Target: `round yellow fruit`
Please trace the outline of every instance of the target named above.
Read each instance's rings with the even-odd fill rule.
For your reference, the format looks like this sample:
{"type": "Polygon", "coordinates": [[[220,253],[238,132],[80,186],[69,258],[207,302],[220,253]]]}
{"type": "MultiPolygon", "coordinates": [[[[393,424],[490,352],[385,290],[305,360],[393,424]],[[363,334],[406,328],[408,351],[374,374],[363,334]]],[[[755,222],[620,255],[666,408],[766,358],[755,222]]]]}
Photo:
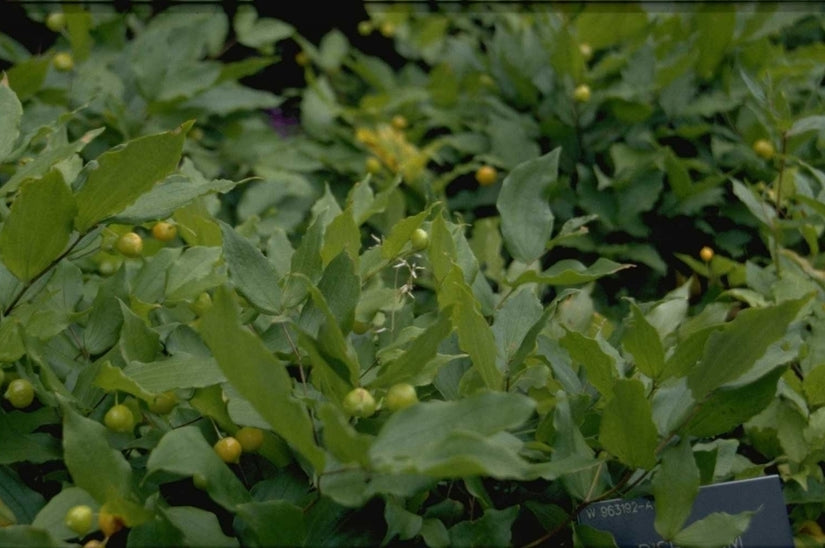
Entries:
{"type": "Polygon", "coordinates": [[[399,383],[390,387],[387,393],[385,400],[386,407],[393,412],[413,405],[418,402],[417,394],[415,389],[411,384],[405,383],[399,383]]]}
{"type": "Polygon", "coordinates": [[[342,403],[345,412],[351,416],[365,418],[374,414],[376,409],[376,403],[371,393],[363,388],[359,387],[352,390],[346,395],[342,403]]]}
{"type": "Polygon", "coordinates": [[[584,103],[589,101],[591,97],[591,91],[590,87],[586,84],[581,84],[574,89],[573,95],[574,101],[584,103]]]}
{"type": "Polygon", "coordinates": [[[391,120],[391,125],[397,130],[402,130],[408,128],[408,120],[402,115],[394,115],[391,120]]]}
{"type": "Polygon", "coordinates": [[[263,445],[264,439],[264,434],[262,430],[258,428],[248,426],[244,426],[237,431],[234,436],[241,445],[243,452],[251,453],[257,451],[263,445]]]}
{"type": "Polygon", "coordinates": [[[53,67],[59,71],[64,71],[62,72],[71,71],[74,67],[74,62],[73,58],[70,53],[64,52],[60,52],[55,55],[52,60],[53,67]]]}
{"type": "Polygon", "coordinates": [[[235,437],[227,436],[217,441],[213,447],[220,458],[227,463],[238,463],[243,449],[239,441],[235,437]]]}
{"type": "Polygon", "coordinates": [[[498,177],[497,170],[493,166],[487,165],[482,165],[475,173],[475,178],[478,183],[482,186],[489,186],[495,183],[498,177]]]}
{"type": "Polygon", "coordinates": [[[124,523],[121,517],[113,514],[103,509],[101,509],[98,516],[98,525],[100,530],[104,535],[106,537],[110,537],[123,529],[124,523]]]}
{"type": "Polygon", "coordinates": [[[761,157],[765,159],[771,159],[775,153],[775,149],[771,142],[765,139],[759,139],[753,143],[753,149],[756,154],[761,157]]]}
{"type": "Polygon", "coordinates": [[[35,394],[33,386],[30,380],[18,378],[10,382],[4,395],[14,408],[21,409],[28,407],[34,400],[35,394]]]}
{"type": "Polygon", "coordinates": [[[366,159],[365,165],[366,165],[367,172],[374,175],[381,171],[382,165],[379,159],[373,156],[371,156],[366,159]]]}
{"type": "Polygon", "coordinates": [[[48,28],[54,32],[58,32],[64,29],[67,23],[66,19],[66,15],[62,12],[52,12],[46,17],[45,23],[48,28]]]}
{"type": "Polygon", "coordinates": [[[134,232],[127,232],[119,237],[115,246],[118,251],[124,256],[132,258],[138,257],[141,255],[143,248],[143,241],[140,235],[134,232]]]}
{"type": "Polygon", "coordinates": [[[710,246],[705,246],[701,248],[699,254],[700,258],[705,262],[710,262],[714,255],[714,251],[710,246]]]}
{"type": "Polygon", "coordinates": [[[164,242],[168,242],[174,239],[177,234],[177,228],[175,225],[165,221],[161,221],[154,224],[152,228],[152,234],[155,239],[164,242]]]}
{"type": "Polygon", "coordinates": [[[81,537],[88,533],[92,525],[94,516],[92,508],[87,505],[77,505],[70,508],[66,514],[64,521],[67,527],[81,537]]]}

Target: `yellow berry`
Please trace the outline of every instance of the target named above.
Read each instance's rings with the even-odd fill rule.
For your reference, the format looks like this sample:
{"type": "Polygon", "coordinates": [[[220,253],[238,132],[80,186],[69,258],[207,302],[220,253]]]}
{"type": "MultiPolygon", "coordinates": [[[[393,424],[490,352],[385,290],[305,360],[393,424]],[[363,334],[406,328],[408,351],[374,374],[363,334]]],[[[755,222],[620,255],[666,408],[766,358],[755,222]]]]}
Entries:
{"type": "Polygon", "coordinates": [[[497,171],[495,168],[489,165],[482,165],[475,173],[475,178],[478,183],[482,186],[488,186],[494,184],[496,181],[498,176],[497,171]]]}
{"type": "Polygon", "coordinates": [[[154,224],[152,228],[152,234],[155,239],[164,242],[168,242],[174,239],[177,234],[177,227],[169,222],[161,221],[154,224]]]}
{"type": "Polygon", "coordinates": [[[244,426],[237,431],[234,436],[240,444],[243,451],[248,453],[257,451],[262,446],[264,439],[264,432],[258,428],[248,426],[244,426]]]}
{"type": "Polygon", "coordinates": [[[116,249],[123,255],[127,257],[134,258],[141,255],[143,248],[143,242],[141,236],[134,232],[128,232],[119,237],[116,243],[116,249]]]}
{"type": "Polygon", "coordinates": [[[243,448],[237,439],[231,436],[227,436],[219,440],[214,444],[213,448],[222,460],[227,463],[235,463],[239,462],[243,448]]]}
{"type": "Polygon", "coordinates": [[[593,54],[593,50],[591,46],[587,43],[581,43],[579,46],[579,50],[582,57],[586,62],[591,59],[593,54]]]}
{"type": "Polygon", "coordinates": [[[710,246],[705,246],[701,248],[699,254],[701,259],[705,262],[710,262],[714,255],[714,251],[710,246]]]}
{"type": "Polygon", "coordinates": [[[753,149],[756,154],[761,157],[765,159],[770,159],[774,156],[775,152],[774,146],[771,143],[771,142],[765,139],[759,139],[753,143],[753,149]]]}
{"type": "Polygon", "coordinates": [[[70,53],[64,52],[60,52],[55,55],[52,60],[52,63],[56,70],[63,71],[63,72],[70,71],[74,68],[74,62],[73,58],[70,53]]]}
{"type": "Polygon", "coordinates": [[[591,97],[591,91],[590,87],[586,84],[582,84],[575,88],[573,95],[574,100],[578,102],[584,103],[589,101],[591,97]]]}
{"type": "Polygon", "coordinates": [[[406,118],[402,115],[394,115],[391,120],[391,125],[397,130],[402,130],[408,128],[408,122],[406,118]]]}

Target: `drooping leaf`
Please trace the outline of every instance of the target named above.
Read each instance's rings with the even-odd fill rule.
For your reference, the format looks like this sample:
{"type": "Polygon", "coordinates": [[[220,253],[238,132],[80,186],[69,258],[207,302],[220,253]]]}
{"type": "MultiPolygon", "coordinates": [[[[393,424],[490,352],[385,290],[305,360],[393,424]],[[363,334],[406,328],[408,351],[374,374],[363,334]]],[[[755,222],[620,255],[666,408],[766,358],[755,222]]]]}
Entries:
{"type": "Polygon", "coordinates": [[[636,304],[631,304],[631,319],[622,341],[625,348],[633,357],[637,368],[648,377],[657,379],[664,368],[664,351],[661,340],[657,331],[647,320],[636,304]]]}
{"type": "Polygon", "coordinates": [[[214,358],[184,354],[177,354],[167,358],[147,363],[133,361],[123,369],[123,374],[147,391],[155,394],[179,388],[199,388],[221,383],[227,380],[214,358]]]}
{"type": "Polygon", "coordinates": [[[507,249],[516,259],[525,263],[529,263],[541,256],[552,233],[554,217],[548,202],[548,192],[557,180],[558,165],[561,149],[557,149],[536,159],[527,161],[515,167],[508,175],[503,182],[496,206],[501,215],[501,229],[507,249]]]}
{"type": "Polygon", "coordinates": [[[680,444],[666,448],[662,454],[662,463],[653,480],[653,490],[655,505],[655,529],[664,539],[671,539],[682,527],[692,511],[693,502],[698,492],[700,479],[699,472],[690,443],[685,438],[680,444]]]}
{"type": "Polygon", "coordinates": [[[166,284],[166,298],[172,301],[194,299],[202,292],[222,283],[226,277],[222,269],[216,267],[222,256],[220,247],[194,246],[187,248],[173,264],[167,273],[166,284]]]}
{"type": "Polygon", "coordinates": [[[11,207],[11,211],[0,232],[0,255],[7,268],[20,280],[28,282],[43,272],[65,249],[72,233],[74,216],[77,210],[74,198],[59,171],[53,169],[41,179],[33,180],[22,186],[11,207]]]}
{"type": "Polygon", "coordinates": [[[216,291],[212,307],[201,318],[200,332],[226,377],[270,424],[273,430],[286,440],[318,470],[323,470],[324,454],[315,444],[312,425],[305,406],[292,394],[292,382],[285,368],[252,332],[241,325],[238,310],[228,289],[222,286],[216,291]]]}
{"type": "Polygon", "coordinates": [[[179,162],[185,136],[194,122],[190,121],[169,132],[137,138],[120,147],[105,152],[96,159],[96,168],[91,171],[85,183],[75,196],[79,210],[74,224],[79,231],[84,232],[98,223],[122,211],[164,178],[176,168],[179,162]]]}
{"type": "Polygon", "coordinates": [[[712,546],[727,546],[746,531],[751,519],[757,512],[743,512],[733,515],[722,512],[718,512],[709,515],[687,526],[673,537],[674,544],[687,547],[712,546]]]}
{"type": "Polygon", "coordinates": [[[206,548],[217,545],[231,548],[239,546],[238,540],[223,533],[221,526],[215,513],[190,506],[174,506],[160,510],[170,523],[182,533],[182,545],[194,547],[201,547],[206,548]]]}
{"type": "Polygon", "coordinates": [[[22,117],[23,111],[20,101],[14,91],[9,87],[7,77],[0,80],[0,163],[4,160],[13,149],[20,132],[20,122],[22,117]]]}
{"type": "Polygon", "coordinates": [[[587,379],[603,396],[611,395],[617,374],[615,358],[603,350],[598,340],[587,337],[575,331],[568,331],[559,341],[562,346],[570,355],[574,362],[581,364],[587,373],[587,379]]]}
{"type": "Polygon", "coordinates": [[[527,283],[540,283],[548,285],[559,286],[577,285],[591,282],[603,277],[634,266],[629,264],[620,264],[600,256],[589,268],[575,259],[562,259],[543,272],[539,273],[532,271],[523,272],[512,284],[519,285],[527,283]]]}
{"type": "Polygon", "coordinates": [[[279,277],[274,267],[266,258],[261,251],[240,235],[230,226],[220,221],[223,237],[224,255],[229,267],[229,275],[230,279],[240,293],[244,295],[255,307],[268,314],[278,314],[280,310],[280,289],[278,285],[279,277]]]}
{"type": "Polygon", "coordinates": [[[650,469],[656,464],[655,450],[658,442],[658,434],[652,419],[651,405],[645,395],[644,385],[639,381],[632,379],[620,379],[613,385],[613,395],[606,404],[600,425],[599,440],[607,450],[628,466],[639,468],[650,469]]]}
{"type": "Polygon", "coordinates": [[[688,383],[696,399],[700,400],[713,390],[746,374],[766,351],[769,346],[785,334],[788,326],[811,297],[804,297],[800,299],[787,301],[778,305],[759,309],[748,309],[739,313],[736,318],[721,329],[711,333],[705,346],[703,358],[691,371],[688,376],[688,383]]]}
{"type": "Polygon", "coordinates": [[[303,545],[307,534],[307,526],[302,508],[285,500],[269,500],[262,502],[250,502],[237,506],[237,513],[249,527],[259,546],[296,546],[303,545]]]}

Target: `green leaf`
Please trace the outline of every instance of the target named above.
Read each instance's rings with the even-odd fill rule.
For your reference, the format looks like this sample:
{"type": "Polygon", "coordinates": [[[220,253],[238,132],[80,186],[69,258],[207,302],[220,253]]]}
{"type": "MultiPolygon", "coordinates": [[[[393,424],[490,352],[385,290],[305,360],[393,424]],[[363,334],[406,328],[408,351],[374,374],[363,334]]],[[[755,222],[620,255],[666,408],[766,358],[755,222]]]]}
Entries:
{"type": "Polygon", "coordinates": [[[573,361],[582,365],[587,373],[587,380],[604,396],[609,396],[612,392],[617,373],[615,358],[603,350],[598,340],[587,337],[575,331],[569,331],[558,341],[570,355],[573,361]]]}
{"type": "Polygon", "coordinates": [[[694,459],[692,448],[688,440],[684,439],[679,445],[669,447],[663,451],[661,466],[654,477],[652,484],[655,503],[655,530],[665,539],[672,539],[681,528],[691,513],[694,499],[698,493],[700,480],[699,470],[694,459]]]}
{"type": "Polygon", "coordinates": [[[106,391],[122,391],[138,397],[146,401],[152,401],[153,395],[133,380],[127,376],[121,368],[112,366],[110,362],[106,361],[101,366],[93,384],[106,391]]]}
{"type": "Polygon", "coordinates": [[[167,274],[165,291],[167,299],[174,301],[195,299],[201,292],[221,284],[226,278],[223,270],[218,267],[222,255],[220,247],[193,246],[187,248],[182,254],[172,265],[167,274]]]}
{"type": "Polygon", "coordinates": [[[517,456],[521,443],[504,431],[522,425],[533,412],[535,404],[530,398],[516,394],[496,392],[483,392],[455,402],[431,401],[423,402],[394,413],[383,426],[369,451],[369,455],[376,469],[384,471],[431,474],[437,477],[457,477],[479,475],[519,478],[527,475],[528,464],[517,456]]]}
{"type": "Polygon", "coordinates": [[[463,521],[449,529],[451,546],[460,547],[509,546],[512,541],[512,526],[519,513],[519,506],[511,506],[502,510],[490,509],[485,511],[482,517],[474,521],[463,521]]]}
{"type": "Polygon", "coordinates": [[[200,473],[206,481],[206,489],[210,497],[217,503],[229,510],[234,511],[238,505],[250,502],[250,496],[245,487],[206,441],[198,428],[194,426],[185,426],[166,432],[152,451],[146,464],[147,479],[156,472],[162,471],[183,476],[193,476],[200,473]]]}
{"type": "Polygon", "coordinates": [[[361,241],[360,232],[352,214],[352,210],[348,208],[343,211],[331,221],[326,230],[323,245],[320,252],[323,263],[326,266],[342,252],[345,252],[357,265],[361,241]]]}
{"type": "Polygon", "coordinates": [[[7,77],[0,80],[0,162],[2,162],[12,151],[20,133],[20,124],[23,112],[22,106],[17,96],[9,86],[7,77]]]}
{"type": "Polygon", "coordinates": [[[230,280],[238,290],[242,294],[258,309],[268,314],[277,315],[281,307],[280,299],[281,295],[278,283],[279,277],[274,267],[268,260],[261,251],[240,235],[230,226],[220,221],[223,238],[224,256],[228,265],[230,280]]]}
{"type": "Polygon", "coordinates": [[[610,10],[605,10],[596,5],[591,5],[580,15],[575,20],[575,24],[579,41],[589,44],[594,50],[606,48],[620,43],[644,31],[648,25],[648,16],[638,6],[631,4],[622,4],[616,6],[612,6],[610,10]]]}
{"type": "MultiPolygon", "coordinates": [[[[99,422],[83,417],[66,404],[61,406],[63,414],[63,438],[64,460],[75,485],[85,490],[100,504],[125,502],[134,499],[134,481],[131,467],[120,452],[110,447],[107,441],[106,428],[99,422]]],[[[134,516],[124,515],[125,522],[132,524],[134,516]]]]}
{"type": "Polygon", "coordinates": [[[376,379],[370,383],[370,387],[387,387],[400,382],[409,382],[425,369],[428,364],[436,357],[438,349],[441,343],[454,329],[450,317],[445,311],[441,311],[437,319],[412,341],[402,354],[382,365],[376,379]]]}
{"type": "Polygon", "coordinates": [[[28,58],[17,63],[9,69],[7,74],[10,87],[16,94],[20,101],[25,101],[38,92],[41,88],[51,65],[52,55],[41,55],[28,58]]]}
{"type": "Polygon", "coordinates": [[[253,48],[260,48],[273,45],[277,42],[293,35],[294,31],[293,27],[279,20],[270,18],[259,18],[254,8],[250,6],[244,6],[236,12],[233,24],[238,40],[241,44],[253,48]]]}
{"type": "Polygon", "coordinates": [[[69,509],[77,505],[89,505],[93,510],[97,510],[99,505],[85,490],[77,487],[66,487],[51,499],[40,511],[32,522],[32,526],[46,531],[56,538],[61,539],[72,538],[78,535],[66,526],[65,518],[69,509]]]}
{"type": "Polygon", "coordinates": [[[142,319],[133,312],[126,304],[121,301],[120,305],[123,322],[120,335],[119,344],[122,355],[127,362],[132,360],[145,361],[153,360],[161,349],[160,335],[142,319]]]}
{"type": "Polygon", "coordinates": [[[72,225],[76,210],[76,205],[70,190],[63,180],[59,171],[53,170],[41,179],[33,180],[22,186],[11,207],[11,211],[0,232],[0,253],[7,268],[20,280],[28,282],[43,272],[65,249],[72,232],[72,225]]]}
{"type": "Polygon", "coordinates": [[[55,539],[48,531],[28,525],[13,525],[0,528],[0,545],[7,547],[24,548],[73,548],[76,544],[69,544],[55,539]]]}
{"type": "MultiPolygon", "coordinates": [[[[19,476],[15,473],[11,467],[0,467],[0,515],[4,521],[11,521],[11,523],[31,523],[46,502],[41,494],[28,487],[19,476]]],[[[8,528],[4,525],[0,528],[0,532],[8,528]]]]}
{"type": "Polygon", "coordinates": [[[656,464],[655,450],[658,442],[658,433],[652,419],[651,405],[645,395],[644,385],[640,381],[632,379],[619,379],[613,387],[613,397],[609,399],[605,407],[600,426],[599,440],[607,451],[613,454],[621,461],[630,467],[650,469],[656,464]]]}
{"type": "Polygon", "coordinates": [[[414,538],[421,530],[424,518],[407,510],[393,500],[387,500],[384,510],[384,518],[387,525],[387,532],[381,544],[383,546],[392,540],[397,536],[400,541],[408,540],[414,538]]]}
{"type": "Polygon", "coordinates": [[[647,320],[637,305],[631,304],[631,317],[622,340],[623,347],[633,356],[637,368],[644,374],[653,379],[658,379],[664,368],[664,351],[661,340],[657,331],[647,320]]]}
{"type": "Polygon", "coordinates": [[[480,307],[468,285],[464,282],[460,268],[455,266],[448,276],[439,292],[439,304],[442,308],[450,301],[452,305],[451,320],[457,331],[460,349],[470,356],[473,366],[478,372],[482,380],[487,387],[493,389],[501,389],[503,381],[503,373],[498,368],[496,361],[496,346],[493,331],[479,309],[480,307]],[[442,294],[447,296],[442,305],[442,294]]]}
{"type": "Polygon", "coordinates": [[[601,257],[589,267],[574,259],[564,259],[557,262],[551,267],[541,273],[530,271],[524,272],[512,284],[519,285],[527,283],[538,283],[557,286],[577,285],[590,282],[628,268],[634,268],[632,264],[621,264],[601,257]]]}
{"type": "Polygon", "coordinates": [[[515,259],[525,263],[529,263],[541,256],[552,233],[554,217],[549,205],[548,196],[550,190],[557,181],[558,165],[561,149],[557,148],[551,152],[534,160],[529,160],[516,166],[504,180],[496,204],[497,208],[501,215],[501,229],[506,247],[515,259]]]}
{"type": "Polygon", "coordinates": [[[0,439],[14,440],[14,443],[8,443],[0,445],[0,464],[5,465],[20,462],[42,463],[61,459],[62,455],[59,441],[51,435],[43,432],[32,432],[32,428],[27,424],[27,414],[19,411],[0,415],[0,439]]]}
{"type": "Polygon", "coordinates": [[[182,533],[183,537],[182,545],[190,547],[200,547],[207,548],[218,546],[230,548],[239,546],[238,540],[223,533],[221,526],[215,513],[189,506],[174,506],[160,510],[170,523],[182,533]]]}
{"type": "Polygon", "coordinates": [[[674,544],[688,548],[694,547],[727,546],[746,531],[752,517],[757,511],[748,511],[733,515],[721,512],[711,514],[691,524],[675,535],[672,540],[674,544]]]}
{"type": "Polygon", "coordinates": [[[303,546],[307,535],[307,524],[302,508],[284,500],[270,500],[263,502],[251,502],[237,506],[237,514],[251,530],[257,542],[257,546],[303,546]]]}
{"type": "Polygon", "coordinates": [[[735,319],[717,331],[711,333],[706,344],[702,360],[692,369],[687,378],[695,399],[699,401],[717,388],[746,374],[765,353],[768,347],[786,333],[788,326],[806,303],[810,300],[810,296],[787,301],[778,305],[759,309],[748,309],[739,313],[735,319]]]}
{"type": "Polygon", "coordinates": [[[820,364],[813,368],[805,377],[802,384],[807,400],[811,406],[820,406],[825,404],[825,364],[820,364]]]}
{"type": "Polygon", "coordinates": [[[348,419],[341,410],[328,403],[321,406],[318,412],[318,417],[323,425],[323,433],[324,445],[335,457],[339,461],[344,464],[356,463],[365,467],[369,466],[367,454],[372,441],[372,436],[360,433],[349,423],[348,419]]]}
{"type": "MultiPolygon", "coordinates": [[[[542,316],[543,310],[541,303],[533,291],[523,288],[516,290],[504,303],[495,316],[492,330],[495,336],[496,346],[506,367],[509,371],[510,362],[520,350],[522,343],[542,316]]],[[[536,344],[534,336],[531,344],[536,344]]]]}
{"type": "Polygon", "coordinates": [[[156,394],[179,388],[199,388],[221,383],[227,381],[214,358],[184,354],[177,354],[167,358],[147,363],[136,361],[131,362],[122,373],[150,393],[156,394]]]}
{"type": "Polygon", "coordinates": [[[75,226],[79,231],[84,232],[100,222],[122,211],[177,168],[186,134],[194,122],[190,121],[169,132],[137,138],[102,154],[95,160],[96,168],[91,170],[85,183],[76,195],[78,210],[75,226]]]}
{"type": "Polygon", "coordinates": [[[697,32],[695,36],[698,51],[698,57],[696,63],[696,72],[702,79],[708,79],[712,77],[717,67],[724,58],[732,39],[737,22],[736,13],[732,11],[720,10],[709,7],[704,9],[700,8],[694,16],[697,32]]]}
{"type": "Polygon", "coordinates": [[[381,246],[381,254],[386,259],[391,259],[397,256],[408,242],[410,241],[410,237],[415,230],[420,227],[429,214],[429,210],[420,212],[416,215],[406,218],[400,221],[393,226],[389,233],[384,239],[381,246]]]}
{"type": "Polygon", "coordinates": [[[704,438],[724,434],[742,424],[765,409],[776,396],[777,384],[786,368],[777,368],[753,383],[735,387],[726,387],[718,389],[708,396],[697,412],[686,426],[686,431],[695,436],[704,438]]]}
{"type": "Polygon", "coordinates": [[[817,116],[810,116],[796,120],[786,134],[788,137],[811,131],[821,131],[825,130],[825,116],[819,115],[817,116]]]}
{"type": "Polygon", "coordinates": [[[216,291],[212,307],[202,316],[200,331],[205,341],[227,378],[269,423],[274,431],[286,440],[318,470],[324,470],[324,454],[314,441],[313,426],[305,407],[292,393],[292,381],[285,368],[252,332],[241,325],[238,310],[228,289],[222,286],[216,291]]]}

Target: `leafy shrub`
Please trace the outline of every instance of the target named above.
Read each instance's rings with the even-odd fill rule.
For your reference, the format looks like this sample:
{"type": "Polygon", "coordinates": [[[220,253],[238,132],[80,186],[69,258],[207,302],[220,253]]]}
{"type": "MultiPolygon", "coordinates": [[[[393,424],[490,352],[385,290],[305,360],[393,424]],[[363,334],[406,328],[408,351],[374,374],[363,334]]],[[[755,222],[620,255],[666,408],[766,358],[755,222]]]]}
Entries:
{"type": "Polygon", "coordinates": [[[652,495],[662,537],[724,546],[746,528],[750,515],[717,516],[719,527],[685,523],[699,485],[779,472],[799,543],[821,542],[824,381],[822,254],[818,243],[825,220],[822,161],[817,152],[825,125],[821,112],[822,17],[761,6],[657,13],[626,6],[609,13],[590,8],[524,13],[425,11],[407,6],[375,11],[360,29],[391,37],[406,62],[398,70],[357,50],[336,30],[313,45],[287,24],[243,7],[231,19],[217,10],[178,8],[158,14],[66,7],[63,20],[32,4],[29,15],[59,34],[53,47],[34,56],[8,35],[0,35],[0,55],[9,64],[0,84],[0,350],[5,396],[0,413],[0,545],[46,546],[104,538],[121,545],[371,545],[402,541],[430,545],[610,545],[604,535],[574,522],[577,512],[594,502],[617,496],[652,495]],[[243,85],[244,77],[294,61],[302,65],[308,85],[279,95],[243,85]],[[223,62],[234,43],[253,52],[241,61],[223,62]],[[298,59],[278,59],[286,43],[301,46],[298,59]]]}

